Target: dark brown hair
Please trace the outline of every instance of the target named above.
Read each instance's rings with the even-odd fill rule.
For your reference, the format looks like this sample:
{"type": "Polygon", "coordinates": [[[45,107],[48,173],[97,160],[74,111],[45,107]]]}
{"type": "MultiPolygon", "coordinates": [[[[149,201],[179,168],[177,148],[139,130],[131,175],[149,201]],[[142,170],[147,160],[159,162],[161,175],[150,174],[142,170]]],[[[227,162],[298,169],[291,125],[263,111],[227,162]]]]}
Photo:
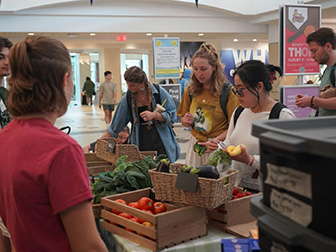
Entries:
{"type": "Polygon", "coordinates": [[[8,82],[10,88],[8,100],[8,110],[14,116],[19,116],[38,113],[51,112],[65,113],[68,105],[64,91],[63,82],[64,75],[72,71],[71,61],[67,48],[60,41],[48,37],[38,36],[28,36],[25,40],[14,45],[9,54],[9,62],[11,73],[8,82]]]}
{"type": "Polygon", "coordinates": [[[311,42],[316,42],[318,45],[323,46],[327,43],[329,42],[331,45],[333,50],[335,50],[336,46],[336,38],[333,29],[329,28],[323,27],[309,34],[306,39],[306,43],[308,44],[311,42]]]}
{"type": "MultiPolygon", "coordinates": [[[[210,44],[202,44],[198,50],[196,52],[192,58],[191,62],[192,66],[195,59],[196,58],[202,58],[207,59],[210,65],[215,68],[212,75],[212,81],[213,85],[211,87],[209,91],[212,95],[219,96],[221,93],[223,85],[226,80],[226,78],[224,74],[223,75],[224,65],[220,62],[220,57],[216,50],[214,46],[210,44]]],[[[194,95],[198,94],[202,91],[203,87],[203,84],[198,81],[194,72],[193,71],[191,78],[190,88],[190,92],[194,95]]]]}
{"type": "Polygon", "coordinates": [[[3,48],[7,48],[9,49],[13,46],[12,42],[7,39],[8,38],[0,37],[0,52],[3,48]]]}
{"type": "MultiPolygon", "coordinates": [[[[149,111],[152,111],[151,104],[151,93],[150,84],[147,78],[147,76],[145,72],[140,68],[136,66],[132,66],[125,71],[124,76],[125,81],[128,82],[140,84],[144,84],[146,95],[147,107],[149,111]]],[[[135,94],[132,93],[132,107],[135,117],[134,125],[135,124],[136,124],[138,120],[138,117],[136,111],[136,106],[135,101],[136,99],[135,94]]],[[[148,129],[150,129],[151,128],[149,124],[148,129]]]]}

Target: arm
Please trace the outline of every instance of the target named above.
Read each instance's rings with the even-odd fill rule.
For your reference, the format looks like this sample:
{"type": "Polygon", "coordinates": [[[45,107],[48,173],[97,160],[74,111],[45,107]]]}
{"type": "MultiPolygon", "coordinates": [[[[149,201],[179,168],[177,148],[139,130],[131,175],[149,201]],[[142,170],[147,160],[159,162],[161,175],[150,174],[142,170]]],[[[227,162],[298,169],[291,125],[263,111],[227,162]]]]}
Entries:
{"type": "Polygon", "coordinates": [[[114,94],[114,104],[118,103],[117,102],[117,91],[115,91],[114,94]]]}
{"type": "Polygon", "coordinates": [[[336,110],[336,97],[325,98],[315,97],[314,96],[313,101],[314,108],[317,107],[317,108],[320,107],[326,109],[332,110],[336,110]]]}
{"type": "Polygon", "coordinates": [[[65,228],[71,247],[72,251],[76,252],[87,251],[96,251],[106,252],[108,251],[105,245],[101,239],[96,227],[96,226],[92,212],[92,207],[90,201],[84,201],[60,213],[60,217],[65,228]]]}
{"type": "Polygon", "coordinates": [[[103,92],[100,92],[99,101],[99,105],[98,103],[100,110],[101,108],[101,101],[103,96],[103,92]]]}
{"type": "MultiPolygon", "coordinates": [[[[316,99],[319,97],[314,97],[313,100],[313,106],[311,105],[312,97],[313,96],[304,96],[300,94],[297,94],[295,97],[295,102],[296,106],[303,108],[308,107],[310,107],[316,110],[318,110],[318,107],[320,106],[314,106],[318,104],[316,104],[316,99]]],[[[336,108],[336,103],[335,105],[335,110],[336,108]]],[[[324,98],[320,98],[318,99],[322,99],[324,98]]],[[[325,98],[324,100],[326,100],[325,98]]]]}

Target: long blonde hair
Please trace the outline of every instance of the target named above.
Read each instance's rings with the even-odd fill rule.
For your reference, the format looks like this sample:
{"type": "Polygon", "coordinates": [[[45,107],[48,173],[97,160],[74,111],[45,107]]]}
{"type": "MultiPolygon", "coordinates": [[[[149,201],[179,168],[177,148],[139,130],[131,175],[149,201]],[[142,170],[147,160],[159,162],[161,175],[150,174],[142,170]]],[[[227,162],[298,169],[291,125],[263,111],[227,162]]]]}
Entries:
{"type": "MultiPolygon", "coordinates": [[[[226,77],[223,73],[224,67],[220,60],[220,57],[216,50],[214,46],[210,44],[202,44],[195,54],[194,55],[191,60],[191,64],[193,67],[193,63],[196,57],[197,58],[202,58],[207,59],[210,65],[215,68],[212,75],[212,81],[213,85],[211,85],[209,92],[214,95],[216,96],[220,96],[224,82],[228,79],[226,77]]],[[[203,84],[198,81],[194,72],[193,71],[191,78],[190,89],[190,93],[194,95],[200,94],[203,89],[203,84]]]]}

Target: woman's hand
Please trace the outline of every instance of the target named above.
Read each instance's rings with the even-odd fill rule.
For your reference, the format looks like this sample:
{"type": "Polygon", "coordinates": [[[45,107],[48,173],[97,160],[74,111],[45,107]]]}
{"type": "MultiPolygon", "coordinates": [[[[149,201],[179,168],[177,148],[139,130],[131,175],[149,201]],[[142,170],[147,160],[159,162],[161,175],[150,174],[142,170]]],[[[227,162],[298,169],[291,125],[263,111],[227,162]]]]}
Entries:
{"type": "Polygon", "coordinates": [[[215,138],[213,139],[212,139],[206,142],[200,142],[197,144],[205,146],[208,149],[204,152],[207,153],[212,152],[218,149],[217,141],[219,141],[215,138]]]}
{"type": "Polygon", "coordinates": [[[83,149],[84,154],[85,153],[89,153],[90,149],[91,151],[90,145],[91,144],[84,146],[83,149]]]}
{"type": "Polygon", "coordinates": [[[231,160],[233,160],[244,163],[244,164],[248,165],[250,161],[251,157],[251,155],[247,153],[247,151],[245,147],[241,145],[240,146],[241,150],[241,154],[234,156],[230,156],[227,150],[225,149],[222,150],[227,153],[229,156],[231,160]]]}
{"type": "Polygon", "coordinates": [[[182,118],[181,116],[181,124],[186,127],[191,127],[194,122],[194,119],[191,113],[190,115],[190,112],[187,112],[182,118]]]}
{"type": "Polygon", "coordinates": [[[142,112],[141,111],[140,115],[143,119],[145,121],[154,121],[152,120],[156,119],[156,112],[152,112],[152,111],[147,110],[142,112]]]}

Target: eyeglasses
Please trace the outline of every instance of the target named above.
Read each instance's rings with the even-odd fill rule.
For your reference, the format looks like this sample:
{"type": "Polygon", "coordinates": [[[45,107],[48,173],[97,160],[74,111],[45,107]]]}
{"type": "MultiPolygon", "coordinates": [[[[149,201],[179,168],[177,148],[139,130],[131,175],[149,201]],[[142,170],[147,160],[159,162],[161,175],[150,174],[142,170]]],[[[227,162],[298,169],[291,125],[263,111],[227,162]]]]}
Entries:
{"type": "Polygon", "coordinates": [[[246,88],[240,88],[238,89],[237,87],[233,87],[233,89],[232,90],[235,95],[238,95],[242,97],[244,96],[243,90],[244,91],[249,88],[245,87],[246,88]]]}

